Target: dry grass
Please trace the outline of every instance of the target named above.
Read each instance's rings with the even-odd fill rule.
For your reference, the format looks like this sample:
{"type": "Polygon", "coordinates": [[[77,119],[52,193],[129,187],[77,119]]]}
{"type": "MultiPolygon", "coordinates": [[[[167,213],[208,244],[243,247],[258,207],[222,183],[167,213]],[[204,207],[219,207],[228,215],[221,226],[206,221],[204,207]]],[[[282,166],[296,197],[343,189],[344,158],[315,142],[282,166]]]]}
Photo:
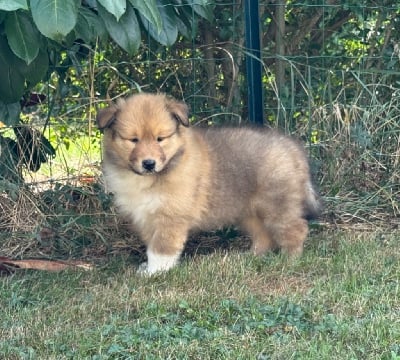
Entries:
{"type": "MultiPolygon", "coordinates": [[[[82,186],[63,184],[55,184],[39,191],[31,187],[18,188],[12,199],[6,192],[0,193],[0,229],[1,255],[11,257],[55,257],[60,258],[77,257],[98,259],[119,254],[127,254],[139,259],[144,257],[144,247],[135,233],[130,229],[129,224],[119,218],[111,202],[111,197],[105,193],[98,177],[98,182],[82,186]]],[[[232,229],[209,233],[201,233],[191,237],[183,256],[192,256],[196,254],[205,254],[213,252],[217,249],[249,249],[249,239],[232,229]]]]}
{"type": "Polygon", "coordinates": [[[376,98],[372,97],[369,104],[359,105],[344,105],[338,102],[328,105],[317,107],[313,115],[313,127],[317,129],[318,144],[311,148],[312,155],[319,167],[318,171],[321,187],[327,207],[326,212],[329,220],[336,223],[345,224],[364,223],[389,228],[398,229],[400,225],[399,217],[400,213],[400,132],[399,112],[400,108],[400,92],[396,91],[393,95],[389,103],[380,103],[376,98]]]}
{"type": "Polygon", "coordinates": [[[71,256],[77,251],[82,252],[84,247],[97,249],[93,252],[106,252],[108,245],[108,239],[115,237],[115,233],[119,230],[120,224],[113,212],[104,208],[107,197],[103,192],[89,187],[77,187],[59,184],[40,192],[27,186],[19,188],[17,192],[10,195],[6,192],[0,193],[0,238],[2,245],[2,255],[15,257],[28,256],[50,256],[58,252],[58,256],[71,256]]]}
{"type": "Polygon", "coordinates": [[[38,207],[37,199],[34,194],[23,189],[18,189],[18,193],[11,197],[7,194],[0,194],[0,228],[4,231],[13,233],[16,232],[29,233],[34,231],[38,223],[42,222],[45,216],[38,207]]]}

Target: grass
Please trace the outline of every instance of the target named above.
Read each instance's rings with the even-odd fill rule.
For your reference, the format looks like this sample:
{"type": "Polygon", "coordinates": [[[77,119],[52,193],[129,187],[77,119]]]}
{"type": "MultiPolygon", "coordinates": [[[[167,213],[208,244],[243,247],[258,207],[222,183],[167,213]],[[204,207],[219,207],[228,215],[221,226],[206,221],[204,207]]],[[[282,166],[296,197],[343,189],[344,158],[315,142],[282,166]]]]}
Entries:
{"type": "Polygon", "coordinates": [[[359,233],[338,231],[312,235],[302,258],[292,263],[277,254],[258,258],[239,251],[215,251],[207,255],[194,255],[183,260],[182,264],[168,273],[149,278],[138,277],[135,273],[135,264],[129,257],[120,255],[98,262],[96,269],[90,272],[72,271],[53,273],[23,271],[0,280],[0,353],[3,359],[318,359],[400,359],[400,289],[399,282],[400,264],[399,233],[386,234],[379,232],[359,233]]]}
{"type": "Polygon", "coordinates": [[[361,87],[359,98],[345,99],[339,94],[325,105],[310,104],[309,119],[297,120],[296,134],[308,140],[311,126],[316,141],[308,148],[325,206],[320,228],[315,228],[302,258],[292,263],[277,255],[255,258],[245,253],[236,234],[229,232],[193,239],[180,266],[166,274],[150,278],[138,277],[135,272],[137,263],[143,255],[143,248],[115,215],[110,196],[106,194],[98,177],[100,154],[98,133],[88,137],[75,131],[68,114],[63,115],[64,127],[52,129],[48,136],[57,148],[57,157],[43,166],[38,174],[24,174],[30,186],[18,187],[11,183],[0,182],[0,233],[1,255],[17,258],[35,257],[92,259],[97,265],[93,272],[67,271],[59,273],[24,271],[0,279],[0,359],[369,359],[400,360],[400,307],[399,154],[399,123],[400,91],[396,90],[386,103],[376,97],[381,92],[361,87]]]}

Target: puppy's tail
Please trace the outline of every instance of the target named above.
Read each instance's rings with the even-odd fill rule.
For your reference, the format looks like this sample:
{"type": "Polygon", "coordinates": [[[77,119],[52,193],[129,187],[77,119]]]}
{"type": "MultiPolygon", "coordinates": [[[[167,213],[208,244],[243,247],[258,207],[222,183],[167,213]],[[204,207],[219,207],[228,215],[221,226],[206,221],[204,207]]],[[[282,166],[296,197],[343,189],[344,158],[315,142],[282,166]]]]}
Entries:
{"type": "Polygon", "coordinates": [[[311,220],[315,219],[321,214],[322,208],[322,203],[320,198],[313,186],[311,182],[309,181],[306,185],[306,196],[304,206],[304,218],[307,220],[311,220]]]}

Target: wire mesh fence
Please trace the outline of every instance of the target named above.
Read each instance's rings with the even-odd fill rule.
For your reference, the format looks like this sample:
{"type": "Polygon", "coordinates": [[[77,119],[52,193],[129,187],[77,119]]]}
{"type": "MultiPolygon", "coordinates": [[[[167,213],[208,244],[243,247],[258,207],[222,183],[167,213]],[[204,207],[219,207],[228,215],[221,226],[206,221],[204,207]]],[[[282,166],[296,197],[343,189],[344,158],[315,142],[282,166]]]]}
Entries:
{"type": "MultiPolygon", "coordinates": [[[[328,0],[314,1],[265,1],[259,0],[261,44],[262,81],[265,121],[265,126],[278,127],[301,138],[307,144],[318,184],[326,200],[326,217],[329,221],[346,223],[354,221],[368,223],[380,221],[398,228],[400,193],[400,124],[399,120],[400,80],[400,1],[345,1],[328,0]]],[[[191,109],[191,121],[194,126],[245,125],[248,118],[246,60],[245,26],[243,1],[210,1],[213,17],[211,23],[193,11],[193,33],[178,38],[174,45],[167,47],[159,44],[146,34],[137,55],[130,56],[112,42],[99,43],[93,48],[79,42],[63,54],[55,72],[24,100],[20,128],[28,128],[32,138],[37,137],[39,141],[18,142],[18,131],[3,125],[0,129],[0,171],[2,178],[0,190],[8,194],[2,203],[3,211],[13,211],[14,205],[8,202],[16,184],[23,184],[36,192],[55,191],[44,203],[51,212],[70,211],[84,198],[98,197],[99,192],[92,188],[99,182],[101,157],[100,134],[94,124],[96,109],[111,101],[136,91],[162,91],[187,102],[191,109]],[[37,170],[30,167],[35,146],[37,157],[44,155],[37,170]],[[41,136],[55,149],[46,153],[41,136]],[[38,101],[30,102],[32,96],[38,101]]],[[[104,196],[96,206],[95,213],[110,201],[104,196]]],[[[91,223],[86,217],[79,229],[91,223]]],[[[92,214],[84,205],[83,210],[92,214]]]]}

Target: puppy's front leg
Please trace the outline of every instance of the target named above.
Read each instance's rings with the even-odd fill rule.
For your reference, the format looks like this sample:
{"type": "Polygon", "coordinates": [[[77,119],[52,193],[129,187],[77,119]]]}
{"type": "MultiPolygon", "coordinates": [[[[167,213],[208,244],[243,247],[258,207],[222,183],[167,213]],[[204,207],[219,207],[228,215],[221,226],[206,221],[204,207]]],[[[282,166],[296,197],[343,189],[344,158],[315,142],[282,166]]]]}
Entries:
{"type": "Polygon", "coordinates": [[[138,273],[141,275],[152,275],[156,273],[164,272],[170,269],[175,266],[178,262],[181,252],[174,254],[169,255],[156,253],[150,248],[146,250],[148,261],[141,264],[138,269],[138,273]]]}
{"type": "MultiPolygon", "coordinates": [[[[150,240],[146,241],[147,245],[147,262],[143,263],[139,266],[138,273],[142,275],[151,275],[169,270],[177,264],[187,239],[187,230],[175,228],[173,229],[167,229],[159,231],[155,231],[152,235],[150,240]]],[[[143,236],[144,240],[147,237],[143,236]]]]}

